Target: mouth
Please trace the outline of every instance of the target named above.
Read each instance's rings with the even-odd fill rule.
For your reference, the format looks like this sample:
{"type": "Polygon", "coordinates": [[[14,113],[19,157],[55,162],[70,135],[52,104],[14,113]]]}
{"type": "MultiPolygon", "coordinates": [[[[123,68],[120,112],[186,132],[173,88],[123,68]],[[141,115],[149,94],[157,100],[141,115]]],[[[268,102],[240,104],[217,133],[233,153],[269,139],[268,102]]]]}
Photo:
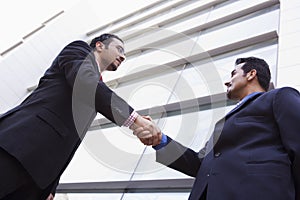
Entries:
{"type": "Polygon", "coordinates": [[[229,91],[232,85],[232,83],[229,83],[225,86],[227,86],[227,93],[229,91]]]}
{"type": "Polygon", "coordinates": [[[109,71],[116,71],[120,65],[121,65],[122,61],[121,59],[116,58],[110,65],[107,69],[109,71]]]}
{"type": "Polygon", "coordinates": [[[116,59],[117,63],[118,61],[118,66],[123,62],[119,59],[116,59]]]}

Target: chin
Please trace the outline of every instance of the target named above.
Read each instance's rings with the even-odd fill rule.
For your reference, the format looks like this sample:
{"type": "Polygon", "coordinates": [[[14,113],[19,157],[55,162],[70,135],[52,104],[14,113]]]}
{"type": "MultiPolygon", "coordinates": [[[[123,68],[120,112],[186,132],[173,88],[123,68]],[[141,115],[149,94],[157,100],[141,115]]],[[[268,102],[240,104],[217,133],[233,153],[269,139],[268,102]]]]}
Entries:
{"type": "Polygon", "coordinates": [[[236,100],[238,99],[233,96],[231,91],[227,91],[227,93],[226,94],[228,99],[232,100],[236,100]]]}
{"type": "Polygon", "coordinates": [[[107,71],[116,71],[118,67],[113,65],[110,65],[107,69],[107,71]]]}
{"type": "Polygon", "coordinates": [[[230,93],[227,92],[226,94],[228,99],[231,99],[231,97],[230,93]]]}
{"type": "Polygon", "coordinates": [[[230,99],[231,94],[231,90],[229,89],[227,89],[226,94],[229,99],[230,99]]]}

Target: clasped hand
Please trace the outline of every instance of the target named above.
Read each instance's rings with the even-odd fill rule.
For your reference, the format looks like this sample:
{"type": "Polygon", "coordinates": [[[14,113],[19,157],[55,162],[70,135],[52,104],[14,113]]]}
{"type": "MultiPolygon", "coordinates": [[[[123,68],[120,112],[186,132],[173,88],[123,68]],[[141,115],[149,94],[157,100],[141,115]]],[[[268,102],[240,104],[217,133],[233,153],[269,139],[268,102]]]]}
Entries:
{"type": "Polygon", "coordinates": [[[153,121],[150,116],[138,116],[134,123],[129,127],[133,132],[133,134],[137,136],[139,139],[144,145],[155,146],[159,144],[160,144],[162,138],[162,134],[160,129],[153,121]]]}

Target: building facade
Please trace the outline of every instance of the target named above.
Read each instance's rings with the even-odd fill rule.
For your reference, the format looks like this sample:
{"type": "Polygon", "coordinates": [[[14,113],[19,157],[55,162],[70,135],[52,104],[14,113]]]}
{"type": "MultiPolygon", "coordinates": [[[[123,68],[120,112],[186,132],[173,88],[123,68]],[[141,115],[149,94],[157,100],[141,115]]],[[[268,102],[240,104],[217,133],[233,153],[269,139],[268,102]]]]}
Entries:
{"type": "MultiPolygon", "coordinates": [[[[127,15],[97,27],[83,27],[79,28],[69,24],[76,17],[76,9],[63,13],[54,20],[46,24],[47,27],[33,34],[29,39],[23,38],[17,49],[9,49],[2,52],[0,61],[2,66],[9,66],[10,70],[2,68],[0,74],[14,74],[22,64],[27,69],[22,69],[27,78],[22,76],[16,86],[0,86],[5,95],[0,97],[3,103],[0,108],[3,112],[26,97],[43,71],[49,65],[49,61],[67,41],[79,38],[88,41],[100,34],[108,32],[119,35],[125,42],[126,60],[117,72],[107,72],[102,75],[106,84],[127,101],[141,114],[150,115],[165,133],[185,145],[197,151],[203,147],[214,127],[214,123],[231,109],[234,102],[226,101],[224,82],[230,79],[230,72],[234,69],[235,58],[254,56],[265,59],[270,65],[272,76],[271,80],[274,87],[290,86],[300,90],[300,59],[297,55],[300,49],[298,37],[300,33],[300,2],[296,0],[187,0],[159,0],[127,15]],[[70,31],[60,31],[61,36],[56,36],[58,26],[70,31]],[[46,51],[39,51],[40,45],[46,46],[46,51]],[[46,38],[50,38],[52,42],[47,41],[46,38]],[[29,86],[24,89],[24,83],[29,86]],[[15,101],[8,101],[14,97],[15,101]]],[[[70,165],[62,176],[56,199],[99,199],[122,200],[145,199],[149,200],[168,199],[187,199],[193,182],[192,178],[170,169],[155,162],[155,151],[150,147],[144,147],[127,128],[117,127],[101,116],[98,115],[70,165]]],[[[3,77],[3,81],[8,84],[12,81],[9,76],[3,77]]],[[[87,15],[83,20],[90,20],[87,15]]]]}

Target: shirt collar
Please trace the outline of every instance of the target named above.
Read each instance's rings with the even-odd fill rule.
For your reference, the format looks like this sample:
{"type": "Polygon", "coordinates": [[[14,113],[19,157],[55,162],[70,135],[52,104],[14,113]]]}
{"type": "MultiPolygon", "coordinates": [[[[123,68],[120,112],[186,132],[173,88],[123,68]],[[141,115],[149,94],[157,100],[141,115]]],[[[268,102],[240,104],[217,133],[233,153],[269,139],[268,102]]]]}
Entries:
{"type": "Polygon", "coordinates": [[[244,102],[246,101],[257,94],[264,93],[262,92],[254,92],[246,96],[240,101],[236,104],[239,105],[244,102]]]}

